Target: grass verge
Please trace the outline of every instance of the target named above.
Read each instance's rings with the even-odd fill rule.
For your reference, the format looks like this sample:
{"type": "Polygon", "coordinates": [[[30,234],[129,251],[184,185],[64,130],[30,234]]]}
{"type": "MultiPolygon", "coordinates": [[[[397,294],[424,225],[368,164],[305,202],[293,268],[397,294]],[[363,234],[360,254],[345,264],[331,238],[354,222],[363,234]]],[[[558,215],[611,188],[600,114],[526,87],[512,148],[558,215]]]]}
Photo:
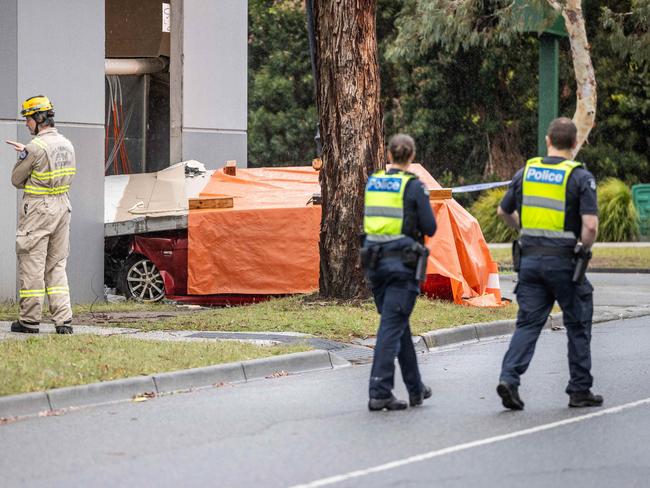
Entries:
{"type": "MultiPolygon", "coordinates": [[[[201,330],[257,332],[261,331],[274,332],[300,332],[334,340],[347,341],[356,338],[365,338],[376,334],[379,318],[373,302],[369,300],[359,302],[338,304],[328,301],[322,302],[302,296],[292,296],[241,307],[228,307],[203,310],[190,314],[184,314],[158,321],[141,321],[116,322],[112,325],[150,330],[201,330]]],[[[436,329],[446,328],[469,323],[481,322],[515,317],[517,308],[515,304],[500,309],[483,309],[471,307],[459,306],[449,302],[419,298],[410,321],[413,334],[419,334],[436,329]]]]}
{"type": "MultiPolygon", "coordinates": [[[[646,269],[650,268],[650,247],[602,247],[598,246],[593,248],[593,257],[589,265],[590,269],[646,269]]],[[[489,249],[494,260],[498,263],[500,267],[512,267],[512,261],[511,250],[507,248],[489,249]]]]}
{"type": "Polygon", "coordinates": [[[149,341],[113,336],[109,337],[84,335],[70,336],[43,335],[19,340],[5,340],[0,342],[0,379],[0,395],[6,395],[38,391],[61,387],[85,384],[122,378],[259,358],[309,350],[307,345],[260,346],[232,341],[210,342],[183,342],[149,341]]]}
{"type": "MultiPolygon", "coordinates": [[[[74,307],[75,323],[134,328],[145,330],[181,330],[247,332],[300,332],[334,340],[347,341],[356,338],[364,338],[375,335],[380,320],[372,300],[342,303],[319,301],[313,295],[280,298],[245,306],[174,312],[174,306],[162,304],[136,304],[130,309],[124,304],[102,304],[101,308],[93,307],[93,315],[87,314],[88,306],[74,307]]],[[[496,309],[490,309],[461,306],[449,302],[419,297],[410,321],[413,334],[419,334],[433,330],[471,323],[514,318],[518,309],[515,304],[496,309]]],[[[6,304],[0,308],[0,320],[14,320],[17,312],[17,307],[6,304]]]]}

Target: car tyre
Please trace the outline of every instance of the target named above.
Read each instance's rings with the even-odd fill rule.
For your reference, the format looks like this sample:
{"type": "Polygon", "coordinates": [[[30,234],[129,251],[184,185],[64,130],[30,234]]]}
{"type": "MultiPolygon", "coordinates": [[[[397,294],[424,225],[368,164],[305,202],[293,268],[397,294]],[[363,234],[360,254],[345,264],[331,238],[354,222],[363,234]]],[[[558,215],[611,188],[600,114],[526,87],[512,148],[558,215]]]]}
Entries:
{"type": "Polygon", "coordinates": [[[119,291],[125,295],[127,299],[143,302],[156,302],[161,300],[165,295],[164,282],[160,272],[154,263],[146,257],[138,254],[131,254],[126,260],[118,272],[117,287],[119,291]]]}

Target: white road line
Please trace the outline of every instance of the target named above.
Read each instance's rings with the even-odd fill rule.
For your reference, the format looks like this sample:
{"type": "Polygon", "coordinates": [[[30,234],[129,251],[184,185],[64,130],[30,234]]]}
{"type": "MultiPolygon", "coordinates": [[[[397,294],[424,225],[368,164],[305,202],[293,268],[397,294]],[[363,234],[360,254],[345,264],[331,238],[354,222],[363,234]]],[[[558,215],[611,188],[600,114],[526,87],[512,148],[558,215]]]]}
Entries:
{"type": "Polygon", "coordinates": [[[606,415],[618,413],[633,408],[650,403],[650,397],[637,401],[597,411],[592,413],[542,425],[498,436],[483,439],[428,452],[365,469],[355,471],[318,480],[304,484],[296,485],[289,488],[313,488],[325,486],[396,468],[457,452],[474,448],[544,431],[606,415]]]}

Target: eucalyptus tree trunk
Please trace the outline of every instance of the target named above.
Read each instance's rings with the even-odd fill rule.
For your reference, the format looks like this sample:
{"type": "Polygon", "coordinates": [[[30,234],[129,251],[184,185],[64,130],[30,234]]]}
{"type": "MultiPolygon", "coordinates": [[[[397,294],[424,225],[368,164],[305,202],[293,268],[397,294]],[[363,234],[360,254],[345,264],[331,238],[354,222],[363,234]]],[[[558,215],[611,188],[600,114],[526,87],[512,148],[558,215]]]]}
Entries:
{"type": "Polygon", "coordinates": [[[320,132],[323,144],[323,166],[320,172],[320,180],[322,195],[322,215],[320,237],[320,295],[331,298],[348,299],[367,295],[359,257],[359,236],[362,230],[364,188],[369,174],[383,166],[385,162],[380,99],[380,79],[378,63],[375,20],[377,0],[320,0],[315,2],[314,9],[316,44],[317,98],[320,132]]]}
{"type": "Polygon", "coordinates": [[[590,54],[590,48],[587,38],[583,13],[580,0],[567,0],[562,3],[556,0],[548,0],[553,8],[561,12],[565,20],[566,29],[569,35],[576,85],[577,100],[576,109],[573,120],[578,130],[576,147],[573,156],[575,157],[587,139],[589,134],[595,123],[597,96],[597,87],[594,70],[590,54]]]}

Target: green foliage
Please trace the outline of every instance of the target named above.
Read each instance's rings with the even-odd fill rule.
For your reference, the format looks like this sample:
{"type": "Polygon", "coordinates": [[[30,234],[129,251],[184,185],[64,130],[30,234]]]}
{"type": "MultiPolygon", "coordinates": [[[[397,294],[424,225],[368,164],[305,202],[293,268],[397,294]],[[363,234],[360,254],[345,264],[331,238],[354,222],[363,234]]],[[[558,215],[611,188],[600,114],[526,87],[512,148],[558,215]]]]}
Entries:
{"type": "MultiPolygon", "coordinates": [[[[637,241],[639,234],[639,226],[638,215],[633,203],[631,189],[623,182],[615,178],[608,178],[598,186],[598,204],[600,217],[599,234],[598,241],[611,242],[637,241]]],[[[517,231],[508,227],[496,214],[497,207],[505,194],[506,189],[494,189],[484,193],[470,208],[470,213],[478,220],[485,238],[488,242],[508,242],[517,237],[517,231]]]]}
{"type": "MultiPolygon", "coordinates": [[[[611,176],[624,180],[629,185],[650,181],[650,139],[647,135],[650,131],[650,78],[645,74],[648,64],[641,64],[634,57],[634,53],[621,50],[622,42],[612,30],[606,27],[612,22],[608,17],[610,9],[620,12],[633,11],[633,4],[640,2],[626,0],[608,3],[609,7],[603,11],[596,0],[588,0],[584,6],[588,35],[592,48],[592,57],[598,83],[598,101],[596,123],[590,134],[588,144],[584,146],[577,159],[586,163],[599,181],[611,176]]],[[[634,33],[630,30],[626,35],[631,36],[628,42],[634,42],[634,33]]],[[[573,105],[573,101],[568,105],[561,100],[561,105],[567,106],[567,113],[573,105]]],[[[630,15],[619,19],[634,17],[630,15]]]]}
{"type": "Polygon", "coordinates": [[[599,233],[598,240],[606,242],[617,242],[638,240],[639,226],[638,215],[633,203],[632,194],[630,188],[623,182],[615,178],[609,178],[598,186],[599,228],[599,233]]]}
{"type": "Polygon", "coordinates": [[[400,57],[424,54],[433,47],[442,46],[446,51],[454,54],[459,50],[467,50],[477,47],[484,48],[496,44],[509,44],[517,34],[524,31],[524,10],[525,4],[546,14],[540,17],[541,24],[546,24],[553,14],[546,1],[542,0],[513,1],[509,0],[407,0],[397,23],[399,34],[391,50],[392,55],[400,57]]]}
{"type": "Polygon", "coordinates": [[[612,48],[623,58],[630,58],[636,65],[643,66],[644,74],[650,66],[650,0],[633,0],[629,2],[611,2],[618,4],[614,6],[610,5],[602,7],[603,26],[611,32],[609,37],[612,48]],[[623,11],[616,11],[616,7],[623,7],[623,11]]]}
{"type": "Polygon", "coordinates": [[[470,208],[470,213],[478,220],[484,236],[487,242],[509,242],[515,239],[519,233],[516,230],[509,227],[497,216],[497,209],[506,192],[502,187],[485,192],[470,208]]]}
{"type": "MultiPolygon", "coordinates": [[[[521,16],[515,10],[524,4],[547,5],[547,0],[377,0],[377,27],[385,134],[403,131],[413,134],[418,147],[417,160],[449,186],[509,177],[537,152],[537,91],[538,39],[535,33],[522,34],[521,16]]],[[[577,159],[586,163],[599,181],[613,175],[629,184],[650,181],[650,78],[646,75],[648,62],[642,53],[650,49],[647,37],[649,0],[612,0],[603,9],[601,1],[584,0],[583,8],[598,85],[597,122],[577,159]]],[[[315,154],[314,136],[317,122],[303,0],[249,0],[249,161],[251,165],[306,164],[315,154]]],[[[560,42],[560,114],[571,116],[575,109],[575,82],[568,38],[560,42]]]]}
{"type": "Polygon", "coordinates": [[[317,120],[304,5],[302,0],[249,0],[249,60],[248,121],[248,158],[250,166],[289,165],[304,165],[309,163],[315,154],[314,138],[317,120]]]}

